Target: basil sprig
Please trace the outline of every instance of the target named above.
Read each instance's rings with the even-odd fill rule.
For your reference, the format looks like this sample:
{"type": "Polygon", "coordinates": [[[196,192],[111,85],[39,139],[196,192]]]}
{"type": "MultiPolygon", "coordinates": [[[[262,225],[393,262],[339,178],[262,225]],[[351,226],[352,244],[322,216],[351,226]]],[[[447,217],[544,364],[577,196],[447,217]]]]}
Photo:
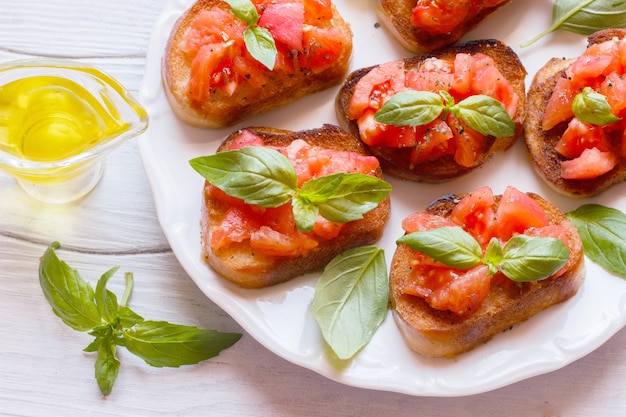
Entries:
{"type": "Polygon", "coordinates": [[[476,95],[470,96],[457,103],[447,91],[443,90],[438,93],[427,91],[405,90],[391,96],[375,114],[374,119],[378,122],[398,126],[408,126],[412,127],[425,125],[433,121],[440,116],[444,117],[449,112],[466,123],[469,127],[486,136],[503,137],[512,136],[515,132],[515,124],[501,102],[492,97],[485,95],[476,95]]]}
{"type": "Polygon", "coordinates": [[[396,240],[400,244],[407,244],[411,249],[421,252],[450,267],[466,270],[482,262],[488,266],[491,274],[499,271],[512,280],[518,282],[529,282],[541,280],[549,277],[565,265],[569,257],[569,249],[560,239],[549,237],[537,237],[520,234],[511,237],[503,247],[497,238],[493,238],[489,243],[484,255],[478,242],[468,233],[458,226],[451,226],[409,233],[396,240]]]}
{"type": "Polygon", "coordinates": [[[100,390],[105,396],[110,394],[118,374],[120,364],[116,352],[118,346],[123,346],[150,365],[157,367],[177,367],[196,363],[215,356],[238,341],[242,336],[238,333],[226,333],[160,321],[145,320],[127,306],[133,288],[133,273],[125,273],[126,286],[121,302],[118,303],[117,296],[105,287],[119,268],[112,268],[101,276],[94,291],[90,284],[82,279],[78,271],[57,257],[55,250],[61,246],[58,242],[52,242],[41,258],[39,269],[39,281],[45,297],[55,314],[67,325],[77,331],[87,332],[96,338],[83,350],[87,352],[96,352],[95,377],[100,390]]]}
{"type": "Polygon", "coordinates": [[[265,28],[257,26],[259,16],[256,8],[250,0],[224,0],[230,5],[235,16],[246,22],[247,26],[243,33],[244,37],[244,42],[250,55],[270,70],[273,70],[276,61],[277,53],[277,49],[273,38],[269,31],[265,28]]]}
{"type": "Polygon", "coordinates": [[[315,287],[315,294],[311,306],[312,312],[325,340],[335,353],[339,359],[349,359],[368,343],[384,320],[387,313],[389,290],[387,269],[383,250],[375,246],[366,246],[348,250],[334,258],[325,268],[315,287]]]}
{"type": "Polygon", "coordinates": [[[584,122],[596,125],[607,125],[621,120],[621,118],[614,115],[611,111],[610,106],[605,96],[597,92],[590,87],[585,87],[582,92],[578,93],[573,100],[572,107],[573,112],[577,119],[584,122]]]}
{"type": "Polygon", "coordinates": [[[389,183],[372,176],[359,173],[338,173],[309,180],[299,187],[295,168],[285,155],[275,150],[259,146],[250,146],[239,149],[221,152],[212,155],[195,158],[189,161],[191,166],[209,182],[229,195],[241,199],[246,203],[268,208],[281,206],[291,200],[294,217],[298,230],[310,233],[319,214],[328,220],[339,223],[344,223],[362,218],[364,214],[376,207],[392,191],[389,183]]]}
{"type": "Polygon", "coordinates": [[[626,278],[626,239],[626,214],[616,209],[607,207],[597,204],[585,204],[568,213],[567,216],[577,229],[583,243],[585,255],[609,271],[622,277],[626,278]]]}
{"type": "Polygon", "coordinates": [[[553,9],[552,23],[550,27],[532,39],[519,46],[524,47],[529,46],[548,34],[557,30],[561,29],[584,35],[588,35],[603,29],[626,27],[626,3],[622,1],[606,0],[556,0],[553,9]]]}

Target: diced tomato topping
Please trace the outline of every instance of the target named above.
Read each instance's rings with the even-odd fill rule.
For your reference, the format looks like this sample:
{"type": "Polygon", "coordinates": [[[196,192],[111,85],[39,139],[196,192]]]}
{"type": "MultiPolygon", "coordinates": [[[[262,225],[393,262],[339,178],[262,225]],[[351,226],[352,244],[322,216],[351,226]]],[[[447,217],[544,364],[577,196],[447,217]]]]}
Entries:
{"type": "Polygon", "coordinates": [[[472,95],[481,94],[489,95],[502,103],[512,118],[516,115],[518,99],[511,85],[498,70],[492,58],[479,52],[475,54],[459,54],[453,59],[427,58],[416,69],[406,70],[403,61],[388,62],[373,68],[359,80],[354,89],[348,112],[349,117],[357,122],[361,139],[370,146],[384,146],[392,148],[410,148],[410,163],[417,164],[434,160],[445,155],[454,155],[454,159],[457,164],[468,167],[474,166],[479,155],[485,151],[487,140],[483,135],[469,128],[457,119],[449,116],[442,121],[443,114],[428,126],[411,127],[386,125],[374,120],[375,114],[390,97],[405,90],[426,91],[434,92],[447,91],[458,102],[472,95]]]}
{"type": "MultiPolygon", "coordinates": [[[[275,208],[265,208],[247,204],[242,200],[228,195],[213,185],[206,190],[212,198],[228,205],[229,208],[220,225],[213,233],[211,243],[213,251],[238,242],[249,241],[251,247],[257,252],[277,256],[299,255],[316,247],[320,239],[328,240],[338,237],[345,224],[334,223],[319,216],[311,232],[301,232],[297,230],[290,202],[275,208]]],[[[373,176],[380,165],[375,157],[344,151],[336,151],[315,147],[300,139],[292,141],[287,147],[269,147],[283,153],[295,167],[299,185],[310,179],[341,172],[351,173],[355,172],[373,176]]],[[[263,146],[263,139],[244,128],[228,148],[232,150],[248,146],[263,146]]]]}
{"type": "Polygon", "coordinates": [[[297,71],[321,71],[334,63],[347,48],[351,48],[352,40],[350,34],[333,27],[329,24],[333,15],[331,0],[253,0],[259,14],[258,26],[267,29],[274,39],[277,51],[276,61],[271,71],[253,57],[246,48],[243,35],[246,28],[246,23],[234,15],[231,8],[226,5],[215,6],[198,14],[193,22],[185,40],[185,55],[192,63],[189,82],[187,87],[190,98],[197,102],[204,102],[209,94],[221,92],[231,96],[241,83],[249,83],[255,88],[262,88],[270,78],[271,73],[293,74],[297,71]]]}
{"type": "Polygon", "coordinates": [[[612,170],[618,163],[620,157],[626,157],[626,148],[624,124],[622,120],[626,115],[626,42],[615,38],[604,42],[592,45],[566,69],[566,76],[558,79],[546,108],[542,125],[543,130],[547,131],[566,121],[568,125],[555,147],[556,151],[566,159],[561,162],[561,177],[565,179],[584,180],[598,177],[612,170]],[[574,115],[572,106],[575,96],[588,86],[605,97],[612,114],[620,118],[617,122],[600,125],[592,125],[578,120],[574,115]]]}
{"type": "MultiPolygon", "coordinates": [[[[561,240],[570,247],[567,231],[561,226],[551,224],[538,203],[530,196],[511,186],[506,188],[497,204],[491,189],[485,186],[462,198],[454,208],[449,218],[422,212],[413,213],[403,220],[402,227],[408,233],[443,227],[461,226],[479,242],[483,252],[493,237],[497,238],[503,246],[515,234],[526,234],[532,236],[554,237],[561,240]]],[[[414,251],[410,264],[411,270],[409,279],[402,292],[423,298],[435,309],[448,310],[460,315],[469,314],[478,309],[490,290],[491,277],[487,265],[480,263],[468,270],[464,270],[448,267],[418,251],[414,251]]],[[[556,277],[565,269],[555,273],[556,277]]]]}
{"type": "Polygon", "coordinates": [[[565,179],[575,179],[577,180],[595,178],[612,170],[618,164],[618,159],[615,153],[609,151],[604,152],[595,147],[593,148],[585,149],[578,157],[561,162],[561,176],[565,179]]]}

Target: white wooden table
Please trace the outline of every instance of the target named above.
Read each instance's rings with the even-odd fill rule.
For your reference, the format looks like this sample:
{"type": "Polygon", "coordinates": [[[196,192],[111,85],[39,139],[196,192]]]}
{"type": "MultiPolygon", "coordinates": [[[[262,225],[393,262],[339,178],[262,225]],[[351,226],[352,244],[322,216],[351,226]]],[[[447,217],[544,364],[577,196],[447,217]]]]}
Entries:
{"type": "MultiPolygon", "coordinates": [[[[135,274],[135,288],[130,305],[144,317],[228,331],[242,331],[238,324],[199,291],[177,262],[158,224],[151,193],[134,140],[111,154],[103,179],[95,191],[80,203],[67,206],[49,206],[30,199],[6,173],[0,176],[0,415],[15,416],[321,416],[564,416],[626,416],[626,331],[621,331],[595,352],[558,371],[532,378],[485,394],[456,398],[426,398],[347,387],[274,356],[246,333],[238,343],[215,358],[197,365],[173,369],[154,369],[121,348],[118,352],[122,365],[111,396],[102,397],[94,380],[94,355],[81,352],[92,338],[69,329],[53,314],[40,289],[37,273],[39,258],[52,240],[59,240],[63,246],[57,253],[93,284],[103,272],[116,265],[135,274]]],[[[140,88],[149,36],[166,0],[103,1],[71,0],[0,0],[0,61],[38,56],[74,58],[95,65],[113,75],[135,94],[140,88]]],[[[122,279],[112,282],[112,290],[121,291],[122,279]]]]}

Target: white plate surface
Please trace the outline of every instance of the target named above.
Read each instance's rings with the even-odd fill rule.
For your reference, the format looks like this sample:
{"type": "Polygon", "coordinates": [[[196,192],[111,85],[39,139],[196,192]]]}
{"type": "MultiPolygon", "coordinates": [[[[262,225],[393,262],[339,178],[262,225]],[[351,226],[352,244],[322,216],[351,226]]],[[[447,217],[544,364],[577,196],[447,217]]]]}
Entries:
{"type": "MultiPolygon", "coordinates": [[[[145,77],[139,97],[150,113],[150,126],[139,142],[141,156],[152,188],[160,223],[175,254],[189,275],[206,295],[229,314],[260,343],[286,360],[348,385],[420,396],[461,396],[485,392],[537,375],[556,370],[593,351],[624,326],[626,318],[625,282],[587,260],[587,278],[578,294],[566,302],[553,307],[455,360],[425,358],[411,351],[404,343],[390,313],[370,343],[350,361],[340,362],[329,353],[310,311],[316,274],[310,274],[281,285],[261,290],[242,290],[216,275],[200,258],[199,231],[202,179],[187,163],[193,157],[212,154],[222,139],[237,128],[254,125],[300,130],[337,122],[334,110],[334,100],[338,87],[307,97],[274,112],[250,119],[232,128],[220,130],[203,130],[186,126],[174,117],[161,86],[160,65],[166,40],[175,21],[191,4],[191,0],[176,0],[169,3],[155,26],[149,49],[145,77]]],[[[592,200],[569,199],[556,195],[536,177],[528,163],[526,151],[521,141],[507,153],[498,155],[484,167],[466,177],[441,185],[416,184],[387,178],[393,185],[391,218],[379,243],[390,262],[395,246],[394,240],[401,235],[400,221],[407,215],[423,209],[434,199],[446,193],[467,192],[488,184],[498,194],[510,183],[521,190],[540,193],[566,212],[591,201],[626,211],[625,188],[621,185],[592,200]]],[[[551,56],[575,57],[583,51],[586,42],[582,36],[564,32],[550,35],[531,47],[519,48],[520,44],[549,26],[553,3],[543,0],[516,0],[503,8],[465,39],[497,38],[511,46],[519,55],[529,74],[527,85],[540,66],[551,56]]],[[[335,0],[339,10],[351,24],[354,34],[354,51],[351,70],[403,57],[408,55],[377,22],[375,12],[376,0],[335,0]]]]}

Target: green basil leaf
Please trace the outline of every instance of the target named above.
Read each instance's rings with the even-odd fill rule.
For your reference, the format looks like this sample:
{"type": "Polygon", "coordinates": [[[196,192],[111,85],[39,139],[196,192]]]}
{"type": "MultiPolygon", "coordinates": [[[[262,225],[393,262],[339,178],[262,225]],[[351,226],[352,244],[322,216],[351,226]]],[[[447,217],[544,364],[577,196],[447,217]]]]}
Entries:
{"type": "Polygon", "coordinates": [[[292,208],[297,229],[302,232],[311,232],[318,218],[319,210],[317,206],[309,202],[302,196],[298,194],[292,200],[292,208]]]}
{"type": "Polygon", "coordinates": [[[488,265],[489,269],[489,274],[493,275],[499,271],[499,267],[503,261],[504,255],[500,240],[497,238],[493,237],[490,241],[485,251],[483,262],[488,265]]]}
{"type": "Polygon", "coordinates": [[[121,326],[125,328],[130,328],[143,321],[144,321],[144,318],[136,313],[127,306],[120,306],[118,310],[118,319],[121,326]]]}
{"type": "Polygon", "coordinates": [[[572,108],[574,115],[580,120],[584,122],[596,125],[604,125],[614,123],[622,119],[611,113],[611,108],[605,96],[597,92],[589,87],[585,87],[582,92],[576,95],[573,101],[572,108]]]}
{"type": "Polygon", "coordinates": [[[379,110],[375,113],[374,120],[381,123],[398,126],[412,126],[410,127],[425,125],[435,120],[442,112],[444,108],[444,104],[441,96],[437,93],[425,91],[406,90],[395,94],[387,100],[379,110]]]}
{"type": "Polygon", "coordinates": [[[116,356],[116,348],[115,337],[111,331],[110,333],[103,337],[99,345],[97,352],[97,358],[95,364],[95,377],[101,393],[106,396],[110,394],[119,371],[120,363],[116,356]]]}
{"type": "Polygon", "coordinates": [[[113,323],[117,319],[118,304],[116,295],[105,288],[109,279],[118,271],[119,267],[113,267],[102,275],[97,284],[95,294],[95,299],[98,310],[102,318],[109,323],[113,323]]]}
{"type": "Polygon", "coordinates": [[[473,267],[482,261],[482,250],[479,243],[468,233],[458,226],[453,226],[449,227],[443,227],[409,233],[399,238],[396,242],[400,244],[406,244],[413,250],[421,252],[450,267],[461,269],[468,269],[473,267]]]}
{"type": "Polygon", "coordinates": [[[582,239],[585,255],[609,271],[626,279],[626,215],[619,210],[596,204],[586,204],[566,214],[577,229],[582,239]]]}
{"type": "Polygon", "coordinates": [[[94,292],[89,283],[83,280],[79,273],[57,257],[55,251],[61,245],[57,242],[52,242],[40,260],[39,271],[39,281],[45,297],[54,312],[65,324],[78,331],[88,331],[102,324],[103,322],[96,304],[94,292]]]}
{"type": "Polygon", "coordinates": [[[235,16],[245,21],[248,26],[254,26],[257,24],[259,17],[257,10],[254,4],[249,0],[225,0],[225,2],[229,4],[235,16]]]}
{"type": "Polygon", "coordinates": [[[389,291],[387,269],[383,250],[375,246],[365,246],[345,251],[333,259],[326,267],[317,282],[311,308],[312,312],[326,342],[340,359],[349,359],[370,341],[376,331],[385,318],[387,313],[389,291]]]}
{"type": "Polygon", "coordinates": [[[95,328],[91,330],[88,334],[95,337],[95,338],[88,346],[83,349],[84,352],[97,352],[101,344],[107,335],[111,333],[111,324],[105,324],[95,328]]]}
{"type": "Polygon", "coordinates": [[[151,366],[160,367],[178,367],[182,365],[194,364],[206,359],[216,356],[223,350],[231,346],[241,338],[241,334],[220,332],[213,330],[206,330],[191,326],[173,324],[163,321],[150,321],[146,320],[139,323],[132,328],[123,330],[124,343],[126,348],[132,353],[138,356],[151,366]]]}
{"type": "Polygon", "coordinates": [[[256,26],[257,27],[249,27],[244,30],[244,42],[248,51],[252,57],[258,61],[271,71],[274,67],[277,55],[277,50],[274,39],[268,30],[264,28],[256,26]]]}
{"type": "Polygon", "coordinates": [[[625,1],[605,0],[556,0],[553,9],[552,23],[550,27],[529,41],[520,46],[524,47],[528,46],[550,33],[560,29],[584,35],[589,35],[602,29],[626,27],[626,5],[625,1]]]}
{"type": "Polygon", "coordinates": [[[529,282],[541,280],[549,277],[559,270],[568,260],[570,253],[568,248],[560,239],[549,237],[536,237],[520,234],[512,237],[505,245],[503,249],[503,258],[501,266],[502,273],[510,279],[517,282],[529,282]]]}
{"type": "Polygon", "coordinates": [[[339,223],[344,223],[361,219],[363,215],[376,207],[391,191],[391,185],[384,181],[374,176],[358,173],[337,173],[312,179],[304,183],[298,193],[299,197],[310,204],[318,206],[319,214],[328,220],[339,223]]]}
{"type": "Polygon", "coordinates": [[[487,95],[474,95],[468,97],[450,108],[455,115],[466,123],[468,127],[486,136],[493,136],[497,138],[512,136],[515,132],[515,124],[501,102],[487,95]]]}
{"type": "Polygon", "coordinates": [[[231,196],[239,198],[250,204],[254,204],[264,207],[277,207],[289,201],[297,189],[297,175],[294,167],[284,155],[275,150],[259,146],[252,146],[235,150],[220,152],[213,155],[198,157],[190,160],[190,165],[209,182],[231,196]]]}

